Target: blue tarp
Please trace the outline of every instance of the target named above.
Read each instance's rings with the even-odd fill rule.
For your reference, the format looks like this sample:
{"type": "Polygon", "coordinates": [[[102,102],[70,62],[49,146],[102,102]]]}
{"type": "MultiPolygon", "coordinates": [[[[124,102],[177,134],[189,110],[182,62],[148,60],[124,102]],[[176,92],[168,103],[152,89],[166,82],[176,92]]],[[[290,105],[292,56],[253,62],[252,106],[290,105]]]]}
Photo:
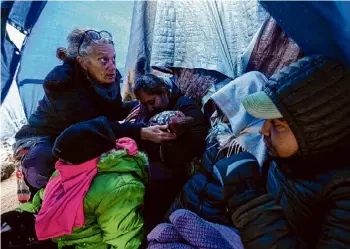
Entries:
{"type": "Polygon", "coordinates": [[[1,22],[2,20],[1,29],[1,39],[2,43],[1,48],[1,103],[3,102],[8,92],[13,81],[18,64],[21,58],[21,48],[17,48],[13,42],[11,41],[6,33],[6,23],[8,23],[16,28],[24,34],[29,35],[39,16],[46,3],[45,1],[37,1],[33,2],[29,1],[25,2],[3,1],[1,4],[1,22]]]}
{"type": "Polygon", "coordinates": [[[20,93],[27,118],[36,109],[38,101],[42,98],[43,94],[42,83],[46,75],[56,66],[61,63],[56,57],[56,49],[59,47],[67,47],[66,36],[75,28],[89,28],[109,31],[112,35],[115,44],[117,67],[123,74],[128,45],[132,14],[133,2],[128,1],[106,2],[53,2],[49,1],[42,12],[32,32],[32,34],[27,40],[25,49],[22,56],[20,70],[18,76],[18,84],[20,93]]]}
{"type": "Polygon", "coordinates": [[[166,71],[170,68],[201,68],[209,70],[214,70],[233,78],[243,73],[242,56],[245,52],[254,35],[260,28],[266,17],[266,12],[255,0],[245,1],[224,1],[220,2],[206,1],[200,2],[191,0],[185,1],[168,0],[155,3],[139,2],[135,5],[132,29],[137,36],[130,42],[128,58],[128,65],[133,67],[138,58],[145,57],[152,67],[166,71]]]}
{"type": "Polygon", "coordinates": [[[260,1],[265,8],[274,18],[281,27],[299,46],[306,55],[317,54],[323,54],[343,62],[350,66],[350,2],[342,1],[260,1]]]}

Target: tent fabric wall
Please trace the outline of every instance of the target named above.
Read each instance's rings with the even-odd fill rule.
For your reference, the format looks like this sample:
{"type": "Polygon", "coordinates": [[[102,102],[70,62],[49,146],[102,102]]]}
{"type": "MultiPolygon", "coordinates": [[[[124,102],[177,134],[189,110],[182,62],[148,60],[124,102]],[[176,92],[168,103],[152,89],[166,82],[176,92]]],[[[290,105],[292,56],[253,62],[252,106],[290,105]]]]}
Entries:
{"type": "Polygon", "coordinates": [[[23,53],[17,82],[24,107],[27,118],[34,112],[37,106],[38,102],[44,94],[42,86],[42,82],[46,76],[53,68],[61,63],[56,57],[56,49],[59,47],[67,47],[66,37],[75,28],[91,28],[101,30],[107,30],[112,34],[115,45],[117,67],[122,72],[124,71],[125,59],[128,47],[132,13],[133,2],[128,1],[106,2],[102,1],[96,2],[77,2],[49,1],[46,5],[33,29],[30,37],[28,37],[23,53]]]}
{"type": "Polygon", "coordinates": [[[169,68],[200,68],[219,72],[227,76],[234,78],[242,74],[244,70],[242,58],[255,34],[262,24],[266,17],[266,13],[256,0],[242,1],[204,1],[200,2],[191,0],[177,2],[179,1],[158,1],[155,6],[143,1],[135,5],[132,24],[134,40],[130,39],[129,52],[127,59],[128,81],[124,89],[124,99],[129,99],[131,92],[131,86],[134,78],[133,74],[137,60],[141,57],[146,57],[147,61],[152,68],[165,72],[169,72],[169,68]]]}
{"type": "Polygon", "coordinates": [[[266,12],[256,0],[242,1],[206,1],[200,2],[193,0],[177,2],[179,1],[159,1],[157,9],[151,59],[151,66],[159,68],[200,68],[217,71],[231,78],[235,78],[243,73],[242,56],[250,43],[254,35],[258,30],[266,18],[266,12]]]}
{"type": "Polygon", "coordinates": [[[1,104],[3,103],[7,95],[13,81],[17,67],[20,61],[21,55],[21,51],[16,46],[9,38],[8,35],[5,35],[2,40],[1,49],[1,104]]]}
{"type": "Polygon", "coordinates": [[[264,7],[274,18],[282,28],[299,46],[306,55],[319,54],[323,54],[335,59],[342,61],[350,66],[350,2],[342,1],[260,1],[264,7]]]}
{"type": "Polygon", "coordinates": [[[132,93],[132,85],[135,79],[135,72],[136,62],[142,57],[146,59],[146,72],[150,71],[149,67],[152,49],[154,27],[157,8],[157,1],[135,1],[134,3],[132,19],[130,32],[130,36],[127,56],[125,65],[126,73],[124,81],[123,92],[123,99],[130,102],[134,97],[132,93]]]}
{"type": "Polygon", "coordinates": [[[254,43],[245,72],[256,71],[262,72],[268,79],[271,76],[275,73],[281,70],[283,67],[288,66],[304,56],[304,54],[291,38],[285,33],[271,16],[267,18],[258,34],[257,38],[254,43]]]}
{"type": "Polygon", "coordinates": [[[6,23],[8,23],[26,35],[30,35],[31,31],[37,20],[42,10],[46,6],[46,1],[28,1],[24,2],[16,1],[10,1],[8,2],[2,2],[1,5],[2,10],[1,15],[2,13],[1,22],[2,20],[1,29],[1,80],[2,81],[1,88],[1,102],[2,104],[9,90],[12,83],[19,63],[21,58],[21,50],[24,48],[17,48],[15,44],[10,40],[8,35],[6,32],[6,23]]]}
{"type": "MultiPolygon", "coordinates": [[[[66,46],[65,37],[74,27],[92,27],[111,31],[115,39],[117,52],[117,67],[123,71],[124,65],[127,71],[127,82],[133,82],[128,73],[133,69],[138,58],[146,57],[151,66],[200,67],[208,67],[201,62],[208,63],[206,59],[201,60],[188,54],[198,49],[195,42],[187,45],[179,54],[189,59],[187,64],[178,59],[176,63],[171,62],[171,56],[173,52],[179,49],[171,39],[182,35],[171,36],[181,24],[184,29],[191,29],[195,24],[194,20],[186,19],[185,14],[176,10],[176,6],[186,5],[185,12],[192,12],[186,2],[162,1],[141,1],[95,2],[17,1],[1,1],[2,20],[1,33],[2,45],[1,49],[2,55],[2,97],[2,103],[12,82],[17,82],[27,116],[35,110],[38,101],[43,95],[41,84],[47,73],[60,62],[55,58],[55,49],[60,46],[66,46]],[[7,22],[14,26],[28,36],[24,47],[17,48],[7,35],[5,26],[7,22]],[[21,65],[17,81],[13,79],[19,61],[21,65]],[[158,40],[163,38],[170,34],[164,41],[158,40]],[[195,58],[199,64],[190,61],[195,58]],[[126,64],[124,59],[128,50],[126,64]],[[153,44],[158,44],[156,51],[153,44]],[[187,21],[180,23],[181,18],[187,21]],[[161,27],[171,27],[166,30],[161,27]],[[156,30],[158,35],[154,36],[156,30]]],[[[266,8],[282,28],[298,45],[307,54],[325,54],[331,57],[350,63],[350,2],[337,1],[317,2],[261,1],[262,5],[266,8]]],[[[229,74],[238,71],[228,59],[234,59],[227,55],[230,51],[224,43],[231,43],[236,40],[225,34],[230,31],[230,25],[226,23],[225,15],[233,16],[234,8],[224,8],[226,4],[236,4],[223,1],[200,3],[202,7],[206,5],[207,12],[203,12],[203,16],[212,21],[211,25],[217,29],[215,33],[220,42],[215,49],[223,50],[219,54],[226,58],[223,64],[228,70],[214,69],[229,74]]],[[[242,7],[239,11],[247,12],[246,8],[242,7]]],[[[194,1],[193,6],[198,6],[199,2],[194,1]]],[[[249,4],[255,1],[249,1],[245,4],[249,4]]],[[[192,17],[196,15],[195,11],[192,17]]]]}

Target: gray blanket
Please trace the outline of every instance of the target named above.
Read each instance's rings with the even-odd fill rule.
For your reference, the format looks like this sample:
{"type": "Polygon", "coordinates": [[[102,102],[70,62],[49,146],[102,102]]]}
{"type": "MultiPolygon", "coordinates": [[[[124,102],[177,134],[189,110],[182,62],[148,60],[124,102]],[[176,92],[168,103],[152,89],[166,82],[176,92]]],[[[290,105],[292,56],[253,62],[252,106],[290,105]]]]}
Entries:
{"type": "Polygon", "coordinates": [[[134,6],[130,40],[126,64],[126,76],[124,80],[123,98],[129,101],[132,97],[131,90],[134,79],[136,61],[141,57],[145,57],[147,62],[146,72],[150,70],[150,66],[154,68],[200,68],[217,71],[231,78],[236,78],[244,72],[246,62],[249,58],[249,45],[266,18],[267,14],[257,0],[237,1],[201,1],[193,0],[181,1],[168,0],[164,1],[136,1],[134,6]]]}
{"type": "Polygon", "coordinates": [[[242,1],[162,1],[158,2],[153,37],[153,43],[151,57],[151,66],[162,67],[201,68],[211,70],[215,70],[224,74],[232,78],[239,76],[243,73],[242,62],[242,57],[253,37],[262,24],[266,17],[266,13],[256,0],[242,1]]]}
{"type": "Polygon", "coordinates": [[[254,71],[245,74],[237,78],[229,83],[211,96],[216,105],[228,119],[230,124],[230,130],[231,136],[226,136],[228,140],[232,140],[236,143],[255,156],[260,164],[261,166],[266,157],[266,147],[262,136],[259,132],[264,120],[257,119],[248,114],[241,103],[241,100],[247,95],[261,90],[263,86],[267,81],[267,79],[262,73],[254,71]]]}

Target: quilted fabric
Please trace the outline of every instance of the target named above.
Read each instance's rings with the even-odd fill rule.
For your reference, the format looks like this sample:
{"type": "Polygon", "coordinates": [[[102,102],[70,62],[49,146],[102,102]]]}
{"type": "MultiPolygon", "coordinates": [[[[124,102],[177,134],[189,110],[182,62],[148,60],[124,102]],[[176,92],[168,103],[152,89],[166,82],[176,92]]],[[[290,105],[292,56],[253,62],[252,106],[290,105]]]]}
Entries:
{"type": "Polygon", "coordinates": [[[347,148],[350,135],[350,115],[344,115],[350,113],[350,100],[349,96],[350,92],[350,70],[342,64],[323,56],[312,56],[305,57],[283,69],[278,73],[269,78],[269,82],[265,86],[264,90],[268,95],[280,111],[295,135],[298,142],[300,157],[305,158],[314,155],[320,156],[324,153],[330,152],[346,146],[347,148]]]}
{"type": "Polygon", "coordinates": [[[242,74],[243,70],[241,56],[246,50],[254,35],[259,29],[266,17],[266,13],[256,0],[243,1],[223,1],[219,2],[211,1],[193,1],[158,1],[154,30],[153,44],[150,64],[159,68],[167,68],[171,67],[186,68],[202,68],[210,70],[215,70],[228,76],[234,78],[242,74]]]}

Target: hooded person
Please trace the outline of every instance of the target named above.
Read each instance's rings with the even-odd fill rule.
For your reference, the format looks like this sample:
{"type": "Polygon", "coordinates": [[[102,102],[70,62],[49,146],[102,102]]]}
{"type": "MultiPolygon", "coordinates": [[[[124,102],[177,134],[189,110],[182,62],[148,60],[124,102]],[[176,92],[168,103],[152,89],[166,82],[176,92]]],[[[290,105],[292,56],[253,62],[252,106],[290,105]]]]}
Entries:
{"type": "Polygon", "coordinates": [[[257,118],[266,119],[260,131],[263,136],[269,152],[270,164],[267,174],[267,195],[260,192],[255,184],[251,184],[242,190],[234,192],[234,196],[229,200],[228,205],[234,226],[239,230],[244,247],[257,249],[268,248],[349,248],[350,242],[350,163],[348,157],[350,149],[350,70],[340,63],[322,56],[311,56],[302,59],[277,73],[270,78],[262,90],[247,96],[242,103],[248,113],[257,118]]]}
{"type": "Polygon", "coordinates": [[[56,163],[56,170],[45,189],[40,190],[34,197],[32,202],[25,203],[16,210],[36,214],[35,229],[37,240],[43,240],[51,239],[58,244],[58,248],[69,246],[76,248],[138,248],[143,238],[143,217],[141,212],[144,200],[145,186],[147,179],[147,167],[148,163],[146,155],[138,150],[135,141],[129,138],[116,139],[113,131],[105,117],[102,117],[79,123],[68,128],[57,138],[53,148],[53,154],[59,159],[56,163]]]}

